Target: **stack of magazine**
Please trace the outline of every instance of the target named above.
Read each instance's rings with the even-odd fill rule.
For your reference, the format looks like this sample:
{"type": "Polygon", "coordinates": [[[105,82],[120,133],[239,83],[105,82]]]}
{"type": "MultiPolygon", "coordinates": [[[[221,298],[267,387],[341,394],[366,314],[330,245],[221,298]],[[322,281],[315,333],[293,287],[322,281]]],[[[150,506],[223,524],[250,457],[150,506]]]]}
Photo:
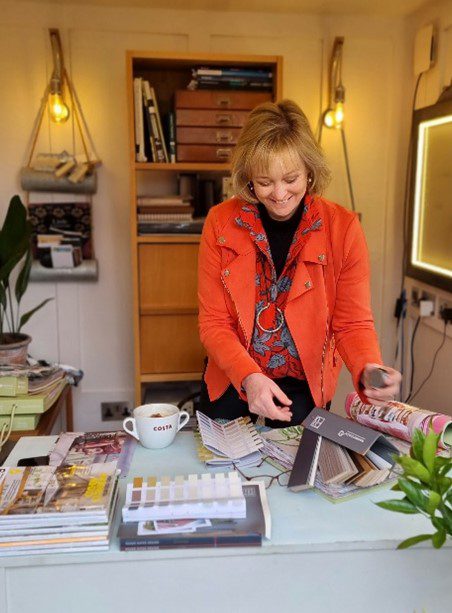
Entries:
{"type": "Polygon", "coordinates": [[[96,551],[108,549],[113,515],[118,491],[118,474],[116,461],[77,466],[0,467],[0,556],[23,555],[43,553],[96,551]]]}
{"type": "Polygon", "coordinates": [[[261,481],[242,483],[236,472],[224,473],[167,477],[136,477],[128,484],[125,504],[122,510],[122,522],[119,528],[118,535],[121,551],[182,548],[248,546],[261,546],[263,537],[270,538],[271,532],[270,513],[264,485],[261,481]]]}

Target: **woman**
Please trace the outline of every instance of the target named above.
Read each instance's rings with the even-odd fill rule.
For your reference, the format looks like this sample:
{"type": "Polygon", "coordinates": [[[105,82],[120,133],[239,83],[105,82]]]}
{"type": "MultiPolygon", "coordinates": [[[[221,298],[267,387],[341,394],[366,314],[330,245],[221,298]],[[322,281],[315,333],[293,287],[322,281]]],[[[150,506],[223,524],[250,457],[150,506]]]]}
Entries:
{"type": "Polygon", "coordinates": [[[241,415],[263,416],[273,428],[301,422],[314,406],[328,407],[333,397],[342,360],[351,372],[355,388],[365,402],[379,404],[394,397],[398,390],[401,374],[385,365],[385,387],[373,390],[369,380],[370,372],[382,363],[370,306],[368,253],[360,223],[354,213],[324,199],[319,195],[328,182],[329,171],[305,115],[293,101],[285,100],[279,103],[263,103],[251,112],[234,151],[232,163],[232,176],[238,196],[212,208],[206,220],[200,246],[198,287],[200,337],[208,356],[201,394],[201,410],[212,417],[235,418],[241,415]]]}

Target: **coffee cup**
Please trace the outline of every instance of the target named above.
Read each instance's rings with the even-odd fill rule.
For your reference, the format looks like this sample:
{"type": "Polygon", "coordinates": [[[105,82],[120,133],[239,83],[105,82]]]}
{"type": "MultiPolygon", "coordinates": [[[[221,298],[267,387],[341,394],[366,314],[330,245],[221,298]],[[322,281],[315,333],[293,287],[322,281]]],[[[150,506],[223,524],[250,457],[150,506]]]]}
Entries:
{"type": "Polygon", "coordinates": [[[151,449],[157,449],[166,447],[172,443],[178,431],[185,426],[189,419],[189,414],[185,411],[179,411],[178,407],[172,404],[160,403],[150,403],[135,408],[133,412],[133,417],[127,417],[123,422],[123,429],[129,434],[136,438],[145,447],[151,449]]]}

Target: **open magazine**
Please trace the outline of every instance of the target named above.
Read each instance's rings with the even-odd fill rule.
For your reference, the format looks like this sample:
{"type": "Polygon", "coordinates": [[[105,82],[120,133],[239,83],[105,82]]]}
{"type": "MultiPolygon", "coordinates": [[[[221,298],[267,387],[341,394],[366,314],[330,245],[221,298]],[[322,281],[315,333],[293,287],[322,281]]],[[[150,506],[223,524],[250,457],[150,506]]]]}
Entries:
{"type": "Polygon", "coordinates": [[[436,434],[441,434],[439,444],[444,449],[449,449],[452,445],[452,416],[425,410],[396,401],[391,401],[382,406],[364,404],[356,393],[350,393],[346,399],[346,413],[349,418],[363,425],[406,441],[411,442],[414,430],[419,429],[426,435],[431,425],[436,434]]]}

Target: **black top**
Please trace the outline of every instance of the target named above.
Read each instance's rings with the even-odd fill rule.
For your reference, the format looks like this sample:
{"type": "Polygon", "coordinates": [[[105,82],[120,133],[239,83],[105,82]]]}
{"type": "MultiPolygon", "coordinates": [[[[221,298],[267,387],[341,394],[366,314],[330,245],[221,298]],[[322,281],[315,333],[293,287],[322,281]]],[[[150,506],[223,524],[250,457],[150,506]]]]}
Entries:
{"type": "Polygon", "coordinates": [[[290,246],[301,219],[303,211],[303,199],[290,219],[282,221],[275,220],[270,217],[264,205],[259,202],[258,207],[262,223],[268,239],[271,253],[276,272],[277,278],[281,275],[286,261],[290,246]]]}

